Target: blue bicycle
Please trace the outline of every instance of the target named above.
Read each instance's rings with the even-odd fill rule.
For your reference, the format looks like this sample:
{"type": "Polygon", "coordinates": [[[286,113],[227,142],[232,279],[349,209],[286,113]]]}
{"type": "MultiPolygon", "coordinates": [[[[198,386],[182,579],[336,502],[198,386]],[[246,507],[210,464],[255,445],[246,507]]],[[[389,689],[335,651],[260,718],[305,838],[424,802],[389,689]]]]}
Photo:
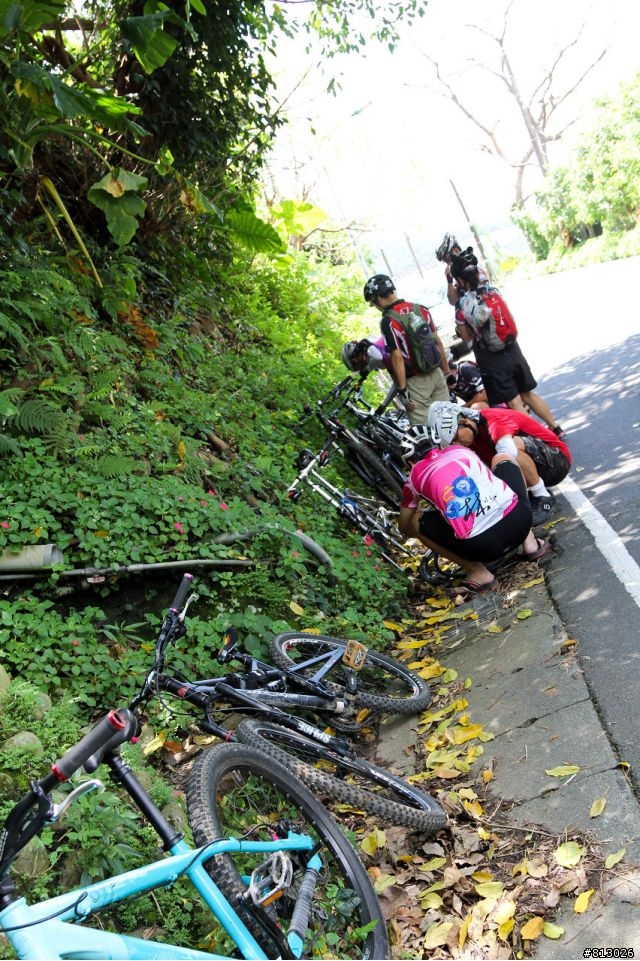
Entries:
{"type": "MultiPolygon", "coordinates": [[[[385,923],[367,873],[346,837],[325,809],[285,767],[241,744],[222,744],[199,754],[190,777],[187,795],[190,821],[198,848],[191,847],[161,813],[118,750],[138,735],[142,721],[134,708],[111,710],[78,743],[69,749],[11,810],[0,833],[0,928],[20,959],[196,959],[224,959],[228,955],[141,939],[115,930],[89,925],[93,914],[187,877],[201,901],[219,922],[223,943],[233,941],[233,956],[249,959],[317,957],[389,958],[385,923]],[[82,781],[58,804],[51,793],[81,769],[92,775],[102,763],[109,769],[111,780],[120,785],[161,839],[165,858],[34,904],[21,897],[9,872],[13,860],[29,841],[61,817],[73,800],[103,785],[94,778],[82,781]]],[[[178,613],[190,584],[185,578],[170,609],[178,613]]]]}

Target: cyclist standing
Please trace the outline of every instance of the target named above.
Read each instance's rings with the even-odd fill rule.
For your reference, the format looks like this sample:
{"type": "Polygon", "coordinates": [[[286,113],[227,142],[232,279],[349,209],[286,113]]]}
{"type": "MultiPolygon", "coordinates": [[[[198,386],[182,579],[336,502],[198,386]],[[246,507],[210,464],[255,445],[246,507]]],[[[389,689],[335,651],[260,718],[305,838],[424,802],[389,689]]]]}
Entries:
{"type": "Polygon", "coordinates": [[[451,256],[450,267],[453,277],[458,280],[465,292],[458,300],[456,306],[456,330],[461,338],[472,345],[475,357],[481,372],[489,403],[492,407],[504,403],[510,408],[526,415],[528,406],[560,439],[566,436],[545,400],[534,392],[537,383],[517,342],[518,332],[514,319],[499,291],[484,280],[472,248],[468,247],[465,251],[451,256]]]}
{"type": "Polygon", "coordinates": [[[430,404],[436,400],[448,400],[449,392],[445,378],[450,372],[446,353],[428,309],[422,305],[413,304],[398,297],[393,280],[388,275],[376,274],[368,280],[364,288],[364,299],[382,312],[380,327],[389,356],[390,372],[397,390],[397,395],[411,423],[425,425],[430,404]],[[433,343],[437,349],[434,353],[434,365],[428,370],[422,371],[415,355],[415,348],[411,346],[402,318],[417,315],[419,310],[419,320],[428,327],[433,343]]]}

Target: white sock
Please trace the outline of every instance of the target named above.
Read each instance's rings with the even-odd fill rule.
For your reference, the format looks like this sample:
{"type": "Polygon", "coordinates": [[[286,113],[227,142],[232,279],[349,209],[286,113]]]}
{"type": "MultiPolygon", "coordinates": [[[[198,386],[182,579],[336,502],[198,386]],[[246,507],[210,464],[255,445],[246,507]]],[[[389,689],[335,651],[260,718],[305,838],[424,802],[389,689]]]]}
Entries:
{"type": "Polygon", "coordinates": [[[533,496],[540,497],[549,497],[550,495],[541,478],[537,483],[529,488],[530,492],[533,496]]]}

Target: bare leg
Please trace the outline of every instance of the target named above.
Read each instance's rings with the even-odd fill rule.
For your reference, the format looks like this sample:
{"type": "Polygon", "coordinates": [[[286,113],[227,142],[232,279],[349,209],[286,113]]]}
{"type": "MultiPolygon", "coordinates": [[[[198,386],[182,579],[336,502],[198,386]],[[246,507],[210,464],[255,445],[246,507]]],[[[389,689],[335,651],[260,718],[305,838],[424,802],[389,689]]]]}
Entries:
{"type": "MultiPolygon", "coordinates": [[[[520,398],[523,403],[529,406],[536,415],[547,424],[550,429],[554,429],[558,424],[549,407],[546,401],[531,390],[530,392],[521,394],[520,398]]],[[[511,401],[507,406],[512,407],[511,401]]]]}
{"type": "MultiPolygon", "coordinates": [[[[433,541],[427,538],[422,533],[418,532],[415,535],[423,544],[439,555],[444,557],[456,564],[468,573],[471,579],[478,584],[488,584],[493,582],[495,578],[491,571],[487,567],[481,563],[467,560],[443,548],[433,541]]],[[[531,549],[535,550],[536,545],[531,549]]]]}

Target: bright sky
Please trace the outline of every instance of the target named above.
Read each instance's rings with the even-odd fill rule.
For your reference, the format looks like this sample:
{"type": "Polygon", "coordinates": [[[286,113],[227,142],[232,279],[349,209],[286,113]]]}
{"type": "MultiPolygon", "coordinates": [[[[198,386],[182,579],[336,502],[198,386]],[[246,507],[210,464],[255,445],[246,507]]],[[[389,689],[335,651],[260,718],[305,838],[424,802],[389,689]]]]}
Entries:
{"type": "MultiPolygon", "coordinates": [[[[505,0],[429,0],[424,18],[414,21],[393,54],[376,42],[369,42],[364,53],[335,58],[326,64],[327,71],[341,70],[342,89],[336,98],[325,92],[328,75],[318,69],[318,53],[304,54],[305,38],[281,44],[274,74],[278,84],[278,99],[287,98],[288,127],[280,134],[271,167],[272,177],[282,195],[300,198],[304,192],[341,224],[350,219],[369,228],[360,241],[371,254],[374,270],[388,271],[381,249],[394,276],[415,271],[407,234],[426,275],[433,266],[433,250],[447,229],[461,235],[462,242],[473,242],[449,180],[454,182],[473,222],[505,254],[514,237],[499,228],[506,223],[514,194],[514,176],[509,168],[478,148],[479,132],[451,103],[439,94],[434,69],[425,56],[436,58],[457,92],[487,126],[495,126],[500,138],[520,156],[521,123],[501,81],[475,66],[475,60],[497,70],[496,46],[471,24],[493,33],[501,33],[505,0]]],[[[577,120],[595,97],[611,93],[640,67],[637,37],[640,26],[640,3],[628,0],[513,0],[506,45],[525,101],[554,62],[560,49],[582,32],[566,60],[567,67],[553,87],[558,97],[580,76],[606,45],[611,50],[568,102],[563,119],[577,120]]]]}

